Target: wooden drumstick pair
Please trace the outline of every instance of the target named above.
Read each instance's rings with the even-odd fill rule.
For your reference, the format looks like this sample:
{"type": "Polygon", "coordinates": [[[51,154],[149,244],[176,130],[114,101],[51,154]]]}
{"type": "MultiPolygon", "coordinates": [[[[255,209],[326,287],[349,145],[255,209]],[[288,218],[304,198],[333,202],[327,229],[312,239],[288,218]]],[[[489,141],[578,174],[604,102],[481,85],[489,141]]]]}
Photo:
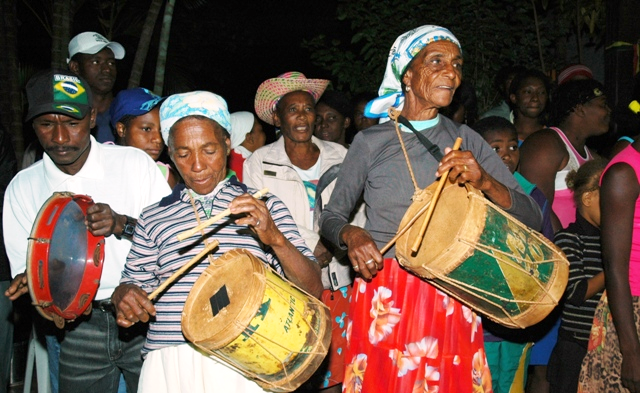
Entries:
{"type": "MultiPolygon", "coordinates": [[[[205,249],[203,250],[190,260],[161,284],[158,288],[148,295],[148,299],[152,300],[160,294],[168,286],[184,273],[192,266],[199,261],[220,244],[215,239],[214,241],[206,245],[205,249]]],[[[188,238],[225,217],[229,216],[231,213],[229,207],[222,212],[210,218],[193,228],[177,235],[178,240],[181,241],[188,238]]],[[[265,188],[252,195],[256,199],[262,198],[268,192],[268,188],[265,188]]]]}
{"type": "MultiPolygon", "coordinates": [[[[416,215],[401,229],[398,232],[380,251],[383,256],[399,238],[409,230],[425,211],[427,211],[426,215],[421,227],[419,234],[412,247],[412,252],[417,252],[424,237],[427,228],[434,211],[435,207],[449,174],[450,170],[442,175],[430,203],[426,205],[416,213],[416,215]]],[[[462,138],[458,137],[455,142],[452,150],[458,150],[460,147],[462,142],[462,138]]]]}
{"type": "MultiPolygon", "coordinates": [[[[208,219],[190,230],[185,231],[177,235],[178,240],[181,241],[192,236],[197,233],[201,230],[211,225],[221,219],[226,217],[231,214],[229,207],[227,209],[220,213],[208,219]]],[[[264,188],[252,195],[254,198],[259,199],[263,197],[268,192],[268,188],[264,188]]]]}

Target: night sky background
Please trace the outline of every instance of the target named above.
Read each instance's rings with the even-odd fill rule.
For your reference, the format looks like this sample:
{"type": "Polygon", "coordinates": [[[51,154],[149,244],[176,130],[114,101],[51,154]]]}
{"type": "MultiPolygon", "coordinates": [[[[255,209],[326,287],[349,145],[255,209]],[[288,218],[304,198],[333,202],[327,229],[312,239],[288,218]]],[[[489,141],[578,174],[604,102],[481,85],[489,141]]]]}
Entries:
{"type": "MultiPolygon", "coordinates": [[[[188,9],[182,0],[177,0],[173,18],[165,76],[165,92],[175,92],[199,89],[208,90],[221,95],[228,101],[230,111],[253,110],[253,101],[257,87],[265,80],[288,71],[300,71],[310,78],[330,78],[329,73],[314,66],[309,59],[310,53],[300,45],[304,39],[309,39],[321,33],[348,36],[350,32],[348,23],[338,21],[336,15],[337,0],[302,1],[284,0],[239,1],[200,1],[205,4],[195,9],[188,9]]],[[[23,2],[18,1],[20,63],[38,69],[50,67],[51,37],[23,2]]],[[[111,39],[124,45],[127,55],[118,63],[118,76],[115,91],[126,88],[139,38],[129,24],[143,23],[150,0],[127,1],[115,21],[111,39]]],[[[98,19],[97,5],[100,1],[86,1],[74,17],[72,36],[84,31],[95,31],[108,36],[98,19]]],[[[159,17],[140,86],[153,88],[155,63],[162,12],[159,17]]],[[[46,0],[28,2],[37,11],[39,6],[45,7],[46,0]]]]}

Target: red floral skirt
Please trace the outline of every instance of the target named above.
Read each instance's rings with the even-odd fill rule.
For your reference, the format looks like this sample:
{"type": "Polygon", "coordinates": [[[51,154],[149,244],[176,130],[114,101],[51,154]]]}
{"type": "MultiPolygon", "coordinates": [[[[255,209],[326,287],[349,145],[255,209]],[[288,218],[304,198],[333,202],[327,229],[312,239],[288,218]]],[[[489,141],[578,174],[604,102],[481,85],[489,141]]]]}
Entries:
{"type": "Polygon", "coordinates": [[[403,270],[395,259],[385,259],[385,266],[369,283],[358,277],[354,284],[347,335],[349,344],[346,356],[346,366],[343,392],[388,393],[431,392],[463,393],[492,392],[490,372],[484,351],[483,335],[480,317],[470,309],[418,277],[403,270]]]}

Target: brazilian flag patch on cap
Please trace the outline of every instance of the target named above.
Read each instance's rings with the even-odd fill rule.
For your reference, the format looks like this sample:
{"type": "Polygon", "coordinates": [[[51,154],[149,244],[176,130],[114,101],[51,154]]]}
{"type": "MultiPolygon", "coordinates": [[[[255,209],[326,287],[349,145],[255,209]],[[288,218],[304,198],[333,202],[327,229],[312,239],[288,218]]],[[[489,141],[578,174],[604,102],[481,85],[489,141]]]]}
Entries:
{"type": "Polygon", "coordinates": [[[66,80],[60,80],[55,82],[53,89],[53,94],[54,102],[75,103],[77,104],[88,105],[88,97],[85,88],[81,85],[80,81],[66,80]]]}
{"type": "Polygon", "coordinates": [[[81,113],[80,109],[75,106],[67,104],[61,104],[59,105],[54,105],[54,108],[58,110],[64,111],[72,114],[81,115],[81,113]]]}

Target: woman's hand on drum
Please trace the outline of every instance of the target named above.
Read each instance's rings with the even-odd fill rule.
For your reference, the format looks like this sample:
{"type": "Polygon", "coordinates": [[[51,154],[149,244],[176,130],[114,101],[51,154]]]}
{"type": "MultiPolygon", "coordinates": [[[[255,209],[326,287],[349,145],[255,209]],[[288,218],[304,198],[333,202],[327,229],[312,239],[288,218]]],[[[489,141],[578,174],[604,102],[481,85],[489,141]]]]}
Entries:
{"type": "Polygon", "coordinates": [[[508,188],[499,182],[484,170],[470,151],[453,150],[450,148],[445,148],[445,154],[436,173],[437,178],[443,175],[450,169],[448,178],[453,183],[463,184],[468,183],[480,191],[493,202],[502,208],[509,209],[512,203],[510,193],[508,188]]]}
{"type": "Polygon", "coordinates": [[[473,155],[470,151],[453,150],[450,148],[445,148],[445,155],[441,161],[438,169],[436,173],[436,177],[441,177],[450,169],[448,178],[451,182],[460,184],[469,183],[477,189],[482,190],[483,185],[487,180],[488,175],[478,163],[473,155]]]}
{"type": "Polygon", "coordinates": [[[261,200],[255,198],[249,194],[244,194],[234,199],[228,206],[232,214],[237,215],[247,214],[245,216],[236,220],[236,224],[241,225],[248,225],[258,236],[263,243],[270,246],[284,242],[286,240],[284,236],[278,229],[273,220],[265,203],[261,200]]]}
{"type": "Polygon", "coordinates": [[[116,309],[117,324],[123,327],[129,327],[138,322],[148,322],[151,315],[155,317],[156,311],[154,305],[148,298],[147,293],[137,286],[133,284],[120,284],[114,291],[111,297],[111,301],[114,305],[116,309]]]}
{"type": "Polygon", "coordinates": [[[27,277],[26,273],[20,273],[12,280],[10,285],[3,295],[7,296],[12,302],[21,296],[29,291],[27,277]]]}
{"type": "Polygon", "coordinates": [[[341,240],[348,247],[348,255],[354,270],[367,280],[371,279],[378,271],[383,268],[383,258],[371,236],[367,231],[359,227],[351,225],[346,225],[342,230],[340,236],[341,240]]]}

